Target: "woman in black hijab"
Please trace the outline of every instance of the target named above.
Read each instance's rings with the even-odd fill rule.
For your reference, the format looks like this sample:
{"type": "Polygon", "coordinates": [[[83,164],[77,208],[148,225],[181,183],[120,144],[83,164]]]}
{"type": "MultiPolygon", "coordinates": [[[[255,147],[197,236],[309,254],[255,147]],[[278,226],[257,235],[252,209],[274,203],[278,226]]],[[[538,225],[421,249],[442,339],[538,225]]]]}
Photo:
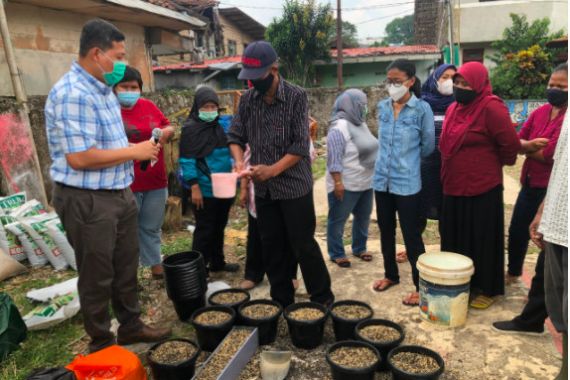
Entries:
{"type": "Polygon", "coordinates": [[[226,199],[214,198],[212,188],[211,173],[230,173],[232,169],[231,158],[223,128],[219,123],[219,98],[212,88],[204,86],[197,90],[189,117],[182,129],[180,144],[180,157],[179,162],[183,179],[191,187],[192,207],[196,221],[196,229],[194,233],[192,249],[202,253],[210,271],[214,272],[219,271],[235,272],[239,269],[239,265],[225,263],[223,250],[224,242],[224,231],[227,224],[230,209],[235,199],[226,199]]]}

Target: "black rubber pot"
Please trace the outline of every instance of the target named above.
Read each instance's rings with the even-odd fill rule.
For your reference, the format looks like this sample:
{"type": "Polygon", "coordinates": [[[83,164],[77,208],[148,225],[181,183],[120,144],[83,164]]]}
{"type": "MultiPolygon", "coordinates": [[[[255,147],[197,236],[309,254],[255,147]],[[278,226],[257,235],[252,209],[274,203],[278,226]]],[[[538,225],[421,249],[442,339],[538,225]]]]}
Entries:
{"type": "Polygon", "coordinates": [[[147,354],[147,361],[151,368],[153,378],[157,380],[188,380],[192,378],[194,374],[196,361],[201,352],[199,346],[191,340],[179,338],[181,339],[172,339],[155,344],[150,349],[147,354]],[[155,362],[151,357],[152,352],[157,348],[168,341],[181,341],[191,343],[196,349],[196,351],[192,357],[180,363],[174,365],[155,362]]]}
{"type": "Polygon", "coordinates": [[[335,335],[336,341],[351,340],[355,340],[355,328],[357,324],[363,321],[371,319],[373,315],[373,311],[371,307],[367,304],[363,302],[354,300],[345,300],[334,303],[331,308],[331,316],[333,323],[333,328],[335,335]],[[342,306],[345,305],[355,305],[363,307],[370,311],[370,315],[367,317],[359,319],[346,319],[336,315],[334,312],[334,308],[338,306],[342,306]]]}
{"type": "Polygon", "coordinates": [[[163,264],[167,294],[172,301],[178,316],[180,320],[185,321],[191,316],[193,312],[205,305],[205,295],[207,288],[207,275],[202,255],[198,252],[194,251],[188,251],[175,254],[167,257],[163,260],[163,264]]]}
{"type": "Polygon", "coordinates": [[[240,306],[249,301],[251,297],[248,291],[242,289],[234,288],[226,289],[217,291],[211,294],[208,300],[208,304],[215,306],[225,306],[232,307],[237,313],[240,306]],[[214,297],[219,294],[223,294],[224,293],[239,293],[247,295],[242,301],[234,303],[230,303],[226,304],[213,301],[214,297]]]}
{"type": "Polygon", "coordinates": [[[289,332],[293,345],[296,347],[304,349],[314,349],[322,343],[324,332],[325,323],[328,316],[328,309],[324,306],[320,304],[311,302],[302,302],[289,305],[284,312],[284,317],[287,321],[289,332]],[[311,321],[302,321],[291,319],[288,313],[304,307],[309,307],[321,310],[324,314],[323,318],[311,321]]]}
{"type": "Polygon", "coordinates": [[[259,340],[259,345],[265,345],[273,343],[276,340],[279,318],[282,312],[282,308],[280,304],[274,301],[260,299],[262,300],[255,300],[244,303],[239,307],[238,315],[240,320],[244,325],[256,327],[258,328],[259,340]],[[247,317],[242,314],[242,311],[245,307],[258,304],[262,304],[275,306],[279,309],[277,313],[270,317],[262,319],[255,319],[247,317]]]}
{"type": "Polygon", "coordinates": [[[202,350],[210,352],[214,351],[216,348],[230,331],[234,325],[236,314],[234,309],[226,306],[208,306],[195,311],[191,318],[192,324],[195,328],[199,346],[202,350]],[[224,323],[216,325],[205,325],[195,322],[195,318],[202,313],[209,311],[220,311],[225,312],[231,315],[231,319],[224,323]]]}
{"type": "Polygon", "coordinates": [[[372,345],[379,351],[382,359],[378,368],[379,371],[385,371],[389,370],[387,362],[388,353],[393,349],[401,344],[405,337],[405,333],[402,327],[398,324],[389,320],[379,319],[371,319],[359,323],[355,328],[355,335],[358,340],[363,341],[372,345]],[[359,330],[367,326],[371,326],[372,325],[381,325],[391,327],[400,332],[400,338],[390,342],[378,342],[372,341],[360,335],[359,330]]]}
{"type": "Polygon", "coordinates": [[[444,367],[445,367],[443,358],[436,352],[427,348],[420,346],[409,345],[405,346],[402,346],[392,349],[388,355],[388,364],[392,372],[393,378],[395,380],[437,380],[444,371],[444,367]],[[433,357],[436,360],[440,367],[439,369],[431,373],[423,374],[413,374],[400,369],[395,366],[391,359],[392,357],[401,352],[410,352],[417,353],[433,357]]]}
{"type": "Polygon", "coordinates": [[[376,370],[381,360],[378,350],[373,346],[365,342],[348,340],[335,343],[329,347],[326,353],[326,359],[331,369],[332,376],[333,380],[374,380],[376,370]],[[330,354],[341,347],[365,347],[371,350],[376,354],[377,360],[374,364],[363,368],[350,368],[339,365],[330,359],[330,354]]]}

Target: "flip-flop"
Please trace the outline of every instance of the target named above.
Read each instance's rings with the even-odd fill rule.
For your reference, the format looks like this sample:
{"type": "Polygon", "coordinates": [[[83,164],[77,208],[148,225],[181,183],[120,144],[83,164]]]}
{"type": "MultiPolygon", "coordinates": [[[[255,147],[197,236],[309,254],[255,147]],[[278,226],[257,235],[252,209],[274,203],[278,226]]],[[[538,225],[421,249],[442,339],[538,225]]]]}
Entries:
{"type": "Polygon", "coordinates": [[[385,279],[375,281],[375,283],[373,283],[373,290],[377,292],[383,292],[387,290],[393,286],[399,284],[399,282],[395,282],[386,278],[383,278],[385,279]],[[382,285],[387,283],[387,286],[386,286],[382,288],[382,285]]]}
{"type": "Polygon", "coordinates": [[[470,303],[470,307],[477,309],[484,310],[489,308],[495,301],[493,298],[482,295],[477,295],[470,303]]]}
{"type": "Polygon", "coordinates": [[[402,301],[403,305],[408,306],[419,306],[420,301],[420,297],[418,293],[417,295],[414,293],[409,293],[402,301]],[[417,300],[417,302],[411,302],[412,298],[413,299],[417,300]]]}
{"type": "Polygon", "coordinates": [[[396,262],[399,263],[404,263],[407,261],[408,261],[407,251],[401,251],[396,254],[396,262]]]}
{"type": "Polygon", "coordinates": [[[336,259],[332,259],[331,261],[336,264],[340,267],[342,268],[346,268],[351,267],[351,264],[348,258],[340,258],[336,259]]]}
{"type": "Polygon", "coordinates": [[[364,253],[358,254],[354,254],[352,255],[366,262],[368,262],[372,261],[372,254],[365,252],[364,253]]]}

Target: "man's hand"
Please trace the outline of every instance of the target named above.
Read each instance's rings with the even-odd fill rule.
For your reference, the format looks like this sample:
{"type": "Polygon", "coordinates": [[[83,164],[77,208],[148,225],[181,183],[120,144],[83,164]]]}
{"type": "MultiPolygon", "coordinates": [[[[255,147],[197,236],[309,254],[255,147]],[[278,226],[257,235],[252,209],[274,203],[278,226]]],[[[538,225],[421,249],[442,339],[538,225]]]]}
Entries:
{"type": "Polygon", "coordinates": [[[543,204],[542,204],[537,213],[535,217],[531,223],[529,227],[529,234],[531,239],[535,245],[541,249],[544,249],[544,245],[543,234],[537,231],[541,220],[543,208],[543,204]]]}
{"type": "Polygon", "coordinates": [[[276,176],[276,174],[275,170],[273,166],[262,165],[258,165],[256,166],[252,166],[251,171],[251,177],[257,182],[264,182],[276,176]]]}
{"type": "Polygon", "coordinates": [[[196,184],[192,186],[191,193],[191,198],[192,204],[197,208],[195,209],[200,210],[204,208],[203,196],[202,195],[200,188],[198,184],[196,184]]]}
{"type": "Polygon", "coordinates": [[[342,182],[336,182],[335,184],[334,191],[334,195],[337,200],[342,201],[344,197],[345,188],[342,182]]]}
{"type": "Polygon", "coordinates": [[[134,160],[142,161],[149,160],[158,160],[158,156],[161,146],[149,140],[150,141],[146,141],[139,143],[135,144],[131,147],[134,160]]]}
{"type": "Polygon", "coordinates": [[[235,172],[239,174],[240,173],[244,170],[244,165],[243,161],[235,161],[233,169],[234,171],[235,172]]]}

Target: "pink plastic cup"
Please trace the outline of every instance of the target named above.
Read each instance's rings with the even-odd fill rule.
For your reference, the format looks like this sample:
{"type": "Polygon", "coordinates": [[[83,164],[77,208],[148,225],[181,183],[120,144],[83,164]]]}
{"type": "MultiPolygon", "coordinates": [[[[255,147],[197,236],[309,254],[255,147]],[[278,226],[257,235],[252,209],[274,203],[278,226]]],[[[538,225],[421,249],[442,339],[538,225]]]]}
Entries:
{"type": "Polygon", "coordinates": [[[215,198],[224,198],[222,199],[234,198],[236,195],[237,186],[237,182],[239,175],[235,173],[211,173],[212,182],[213,194],[215,198]]]}

